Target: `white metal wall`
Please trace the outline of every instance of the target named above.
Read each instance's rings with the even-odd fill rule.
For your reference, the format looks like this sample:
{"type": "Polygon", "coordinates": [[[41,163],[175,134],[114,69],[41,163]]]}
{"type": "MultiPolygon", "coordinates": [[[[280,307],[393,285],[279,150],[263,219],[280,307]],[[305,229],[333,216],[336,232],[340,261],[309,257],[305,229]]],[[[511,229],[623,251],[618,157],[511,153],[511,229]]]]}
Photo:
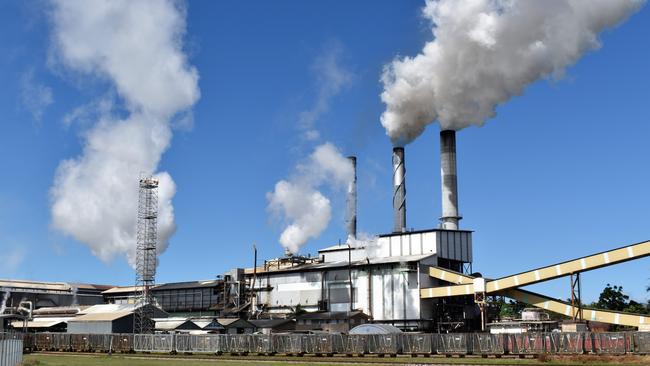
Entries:
{"type": "MultiPolygon", "coordinates": [[[[413,264],[407,268],[405,264],[394,263],[364,267],[357,267],[352,270],[352,279],[354,291],[353,307],[360,310],[378,320],[420,319],[419,274],[417,270],[417,265],[413,264]]],[[[285,312],[289,309],[280,309],[280,307],[294,307],[299,304],[308,311],[316,310],[324,292],[325,299],[329,300],[329,311],[349,311],[349,282],[347,269],[337,269],[320,272],[292,273],[282,273],[267,275],[258,279],[257,287],[261,288],[271,286],[271,291],[258,291],[258,302],[276,308],[275,312],[285,312]]]]}
{"type": "Polygon", "coordinates": [[[16,366],[22,364],[23,350],[23,343],[22,339],[2,339],[2,334],[0,334],[0,366],[16,366]]]}
{"type": "Polygon", "coordinates": [[[431,254],[435,254],[442,258],[451,259],[466,262],[472,262],[472,243],[471,232],[467,231],[434,230],[426,232],[417,232],[397,233],[387,236],[383,236],[378,238],[376,245],[368,245],[365,251],[368,258],[382,258],[386,257],[431,254]]]}
{"type": "Polygon", "coordinates": [[[112,333],[112,321],[69,321],[67,327],[67,333],[73,333],[104,334],[108,334],[112,333]]]}

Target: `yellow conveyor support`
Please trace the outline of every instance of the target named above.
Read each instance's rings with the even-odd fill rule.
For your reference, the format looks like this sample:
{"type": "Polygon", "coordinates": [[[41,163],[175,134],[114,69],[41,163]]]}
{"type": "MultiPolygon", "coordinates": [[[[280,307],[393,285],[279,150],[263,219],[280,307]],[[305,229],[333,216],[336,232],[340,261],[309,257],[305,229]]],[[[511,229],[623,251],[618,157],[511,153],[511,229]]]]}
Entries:
{"type": "MultiPolygon", "coordinates": [[[[498,292],[498,294],[556,313],[572,317],[577,313],[578,309],[570,304],[542,295],[531,292],[518,289],[510,289],[498,292]]],[[[584,320],[596,321],[605,323],[637,327],[643,324],[650,324],[650,317],[637,314],[582,308],[584,320]]]]}
{"type": "MultiPolygon", "coordinates": [[[[650,256],[650,240],[640,243],[599,253],[568,261],[509,276],[486,282],[486,293],[493,293],[512,288],[516,288],[554,279],[575,273],[583,272],[640,258],[650,256]]],[[[421,289],[421,298],[431,298],[452,296],[469,295],[474,293],[473,284],[467,279],[461,279],[458,285],[421,289]]],[[[442,271],[448,272],[450,276],[456,272],[450,271],[442,271]]],[[[431,273],[432,277],[438,277],[431,273]]],[[[443,279],[450,282],[454,281],[443,279]]]]}
{"type": "MultiPolygon", "coordinates": [[[[532,292],[515,288],[509,288],[509,289],[498,291],[494,294],[505,296],[545,310],[571,317],[577,314],[578,308],[568,303],[546,296],[532,292]]],[[[583,308],[583,318],[587,320],[619,325],[638,327],[643,324],[650,324],[650,317],[642,315],[604,310],[600,310],[583,308]]],[[[460,285],[464,288],[473,283],[474,277],[438,267],[431,267],[429,273],[431,277],[460,285]]],[[[457,287],[455,286],[448,286],[443,288],[457,287]]],[[[635,258],[639,258],[645,255],[640,255],[635,258]]]]}
{"type": "Polygon", "coordinates": [[[473,277],[469,276],[453,271],[439,267],[430,267],[429,272],[430,276],[445,281],[456,284],[473,284],[473,277]]]}

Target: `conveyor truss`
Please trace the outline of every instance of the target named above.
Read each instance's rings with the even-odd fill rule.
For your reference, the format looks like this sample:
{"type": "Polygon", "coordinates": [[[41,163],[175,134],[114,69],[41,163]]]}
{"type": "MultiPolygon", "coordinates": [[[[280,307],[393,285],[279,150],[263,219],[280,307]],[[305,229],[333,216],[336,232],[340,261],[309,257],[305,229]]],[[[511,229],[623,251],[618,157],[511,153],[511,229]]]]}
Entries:
{"type": "MultiPolygon", "coordinates": [[[[495,279],[485,279],[484,284],[485,295],[496,295],[508,297],[561,315],[575,317],[581,310],[585,320],[628,326],[637,327],[643,324],[650,324],[650,316],[605,310],[588,309],[581,306],[574,306],[568,303],[543,295],[520,289],[521,287],[572,275],[645,257],[650,255],[650,241],[646,241],[627,246],[528,271],[495,279]]],[[[452,283],[452,285],[421,289],[421,298],[440,298],[458,296],[475,295],[475,277],[438,267],[431,267],[428,274],[432,277],[447,282],[452,283]]]]}

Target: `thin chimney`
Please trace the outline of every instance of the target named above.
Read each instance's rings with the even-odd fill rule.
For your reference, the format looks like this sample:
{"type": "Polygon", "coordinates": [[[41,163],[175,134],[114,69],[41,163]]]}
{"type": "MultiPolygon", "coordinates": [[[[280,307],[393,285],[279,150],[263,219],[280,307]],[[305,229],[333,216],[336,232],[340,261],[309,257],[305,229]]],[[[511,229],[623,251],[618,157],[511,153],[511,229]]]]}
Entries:
{"type": "Polygon", "coordinates": [[[394,224],[394,232],[406,232],[406,200],[405,177],[404,147],[394,147],[392,156],[393,164],[393,183],[394,187],[393,192],[393,202],[394,224]]]}
{"type": "Polygon", "coordinates": [[[348,239],[356,239],[357,233],[357,160],[355,156],[349,156],[348,158],[353,168],[354,173],[353,178],[348,187],[347,206],[347,229],[348,239]]]}
{"type": "Polygon", "coordinates": [[[441,229],[458,230],[459,226],[459,220],[462,219],[458,212],[457,174],[456,157],[456,132],[452,130],[440,131],[441,161],[442,214],[440,219],[441,229]]]}

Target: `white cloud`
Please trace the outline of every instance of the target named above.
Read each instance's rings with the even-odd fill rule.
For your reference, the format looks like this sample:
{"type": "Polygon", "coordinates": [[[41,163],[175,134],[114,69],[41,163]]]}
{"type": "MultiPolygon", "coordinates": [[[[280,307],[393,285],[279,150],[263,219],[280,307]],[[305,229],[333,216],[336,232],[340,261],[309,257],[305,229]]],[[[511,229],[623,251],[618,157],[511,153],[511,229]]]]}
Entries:
{"type": "Polygon", "coordinates": [[[52,90],[51,88],[35,80],[33,70],[29,70],[22,75],[20,83],[20,101],[23,106],[32,116],[36,122],[40,122],[46,108],[54,102],[52,90]]]}
{"type": "Polygon", "coordinates": [[[327,45],[314,63],[313,68],[317,76],[319,89],[315,102],[309,109],[302,111],[299,115],[299,127],[303,132],[303,138],[308,141],[312,141],[320,139],[320,133],[316,127],[317,121],[329,110],[330,100],[341,92],[343,88],[351,84],[353,78],[351,72],[344,68],[339,61],[343,50],[341,44],[334,42],[327,45]]]}
{"type": "Polygon", "coordinates": [[[177,116],[187,112],[199,98],[198,73],[186,60],[182,42],[185,31],[185,10],[175,1],[118,0],[110,1],[61,0],[53,1],[52,34],[54,60],[64,68],[80,75],[91,76],[109,81],[121,105],[116,107],[110,99],[91,102],[70,112],[64,120],[68,124],[78,121],[97,120],[85,133],[83,151],[80,156],[62,161],[57,170],[51,193],[52,201],[51,214],[54,227],[86,244],[96,256],[107,262],[116,255],[124,255],[132,265],[135,259],[136,225],[138,198],[138,178],[142,175],[153,175],[159,179],[158,253],[163,253],[176,228],[172,200],[176,190],[175,184],[168,172],[156,172],[161,156],[170,146],[172,135],[171,121],[177,116]],[[125,113],[111,113],[112,109],[122,107],[125,113]]]}

